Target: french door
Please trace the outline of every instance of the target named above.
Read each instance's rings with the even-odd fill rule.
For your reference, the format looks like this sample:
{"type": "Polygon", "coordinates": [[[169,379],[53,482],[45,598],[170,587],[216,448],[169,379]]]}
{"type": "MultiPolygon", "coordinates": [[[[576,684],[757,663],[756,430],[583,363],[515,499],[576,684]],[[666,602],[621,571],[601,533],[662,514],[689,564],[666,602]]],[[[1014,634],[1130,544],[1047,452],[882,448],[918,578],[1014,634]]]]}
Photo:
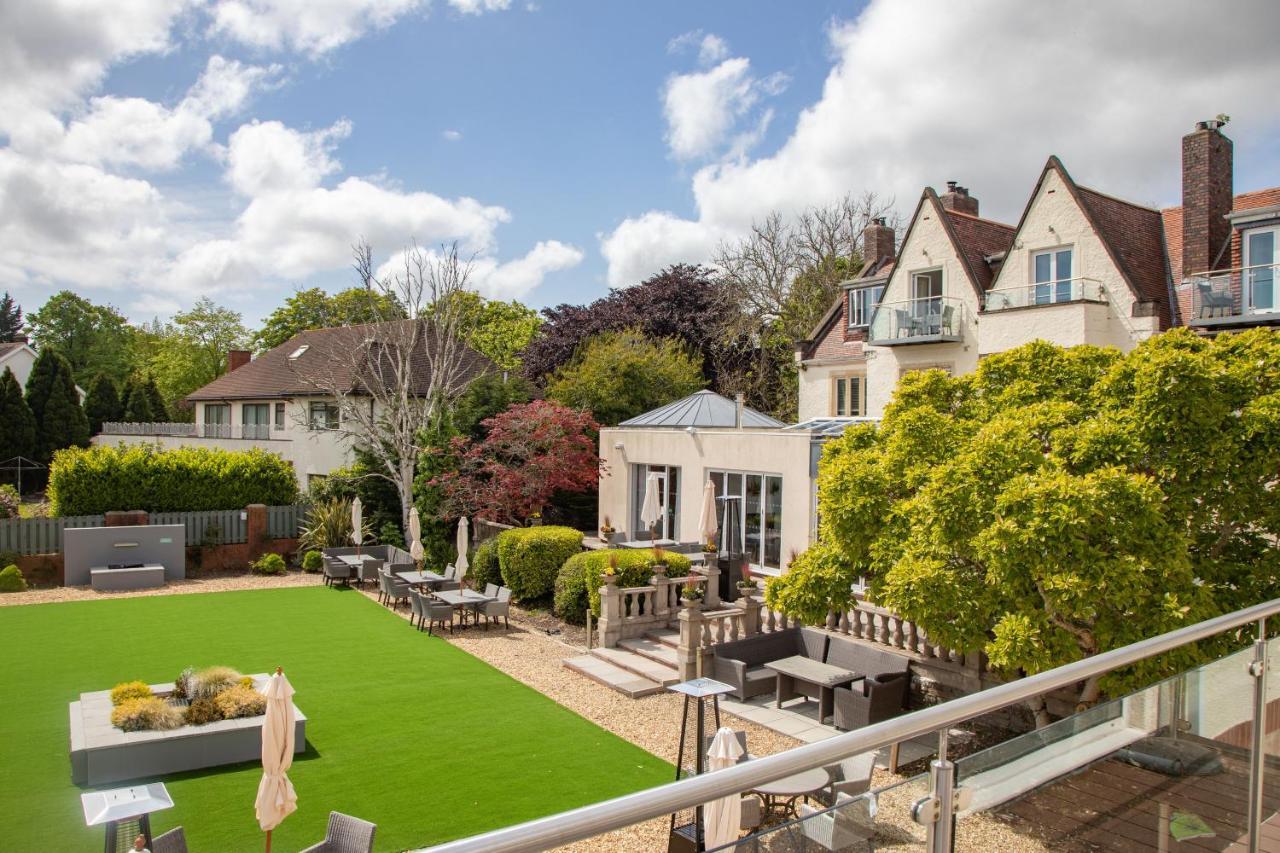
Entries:
{"type": "Polygon", "coordinates": [[[1244,246],[1245,281],[1246,285],[1245,299],[1248,311],[1263,313],[1277,311],[1276,275],[1277,269],[1277,243],[1280,238],[1280,228],[1252,229],[1245,233],[1244,246]]]}
{"type": "Polygon", "coordinates": [[[709,475],[716,488],[719,523],[719,542],[722,551],[728,551],[731,545],[736,554],[743,554],[753,566],[779,570],[781,565],[782,481],[781,476],[734,471],[710,471],[709,475]],[[724,540],[726,534],[732,537],[732,543],[724,540]]]}
{"type": "Polygon", "coordinates": [[[635,464],[633,470],[632,528],[633,538],[637,538],[640,532],[648,533],[649,527],[641,519],[647,486],[648,474],[655,474],[658,479],[658,493],[661,512],[655,530],[657,538],[678,541],[679,479],[679,466],[635,464]]]}

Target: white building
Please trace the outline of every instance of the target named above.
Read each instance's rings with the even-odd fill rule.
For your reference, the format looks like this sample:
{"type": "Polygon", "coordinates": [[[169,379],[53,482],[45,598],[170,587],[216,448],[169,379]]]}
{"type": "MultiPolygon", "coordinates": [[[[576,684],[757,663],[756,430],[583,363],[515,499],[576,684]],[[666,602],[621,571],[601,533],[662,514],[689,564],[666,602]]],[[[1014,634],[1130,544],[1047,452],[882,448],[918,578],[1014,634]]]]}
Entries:
{"type": "MultiPolygon", "coordinates": [[[[37,352],[24,340],[0,343],[0,375],[7,369],[13,372],[18,383],[24,390],[37,356],[37,352]]],[[[76,386],[79,397],[83,403],[85,395],[84,390],[76,386]]]]}

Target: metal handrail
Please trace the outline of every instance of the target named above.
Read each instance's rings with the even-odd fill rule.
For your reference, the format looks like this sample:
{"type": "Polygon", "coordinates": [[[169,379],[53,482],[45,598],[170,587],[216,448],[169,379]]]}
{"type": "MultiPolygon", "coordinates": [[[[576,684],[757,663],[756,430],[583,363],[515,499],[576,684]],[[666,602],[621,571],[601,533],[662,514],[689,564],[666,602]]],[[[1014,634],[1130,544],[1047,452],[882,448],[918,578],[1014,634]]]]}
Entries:
{"type": "Polygon", "coordinates": [[[433,853],[513,853],[557,847],[756,788],[771,781],[940,730],[1015,703],[1026,700],[1197,641],[1280,614],[1279,598],[1043,672],[795,749],[547,817],[428,848],[433,853]]]}
{"type": "Polygon", "coordinates": [[[1184,274],[1182,287],[1197,281],[1231,274],[1267,269],[1280,270],[1280,263],[1270,263],[1202,271],[1184,274]]]}
{"type": "Polygon", "coordinates": [[[1101,282],[1097,279],[1085,276],[1067,278],[991,289],[984,296],[984,312],[994,312],[1019,308],[1048,306],[1080,301],[1105,302],[1105,291],[1101,282]],[[1069,285],[1068,297],[1064,299],[1057,298],[1059,285],[1069,285]],[[1043,301],[1035,297],[1042,292],[1047,292],[1049,298],[1043,301]]]}

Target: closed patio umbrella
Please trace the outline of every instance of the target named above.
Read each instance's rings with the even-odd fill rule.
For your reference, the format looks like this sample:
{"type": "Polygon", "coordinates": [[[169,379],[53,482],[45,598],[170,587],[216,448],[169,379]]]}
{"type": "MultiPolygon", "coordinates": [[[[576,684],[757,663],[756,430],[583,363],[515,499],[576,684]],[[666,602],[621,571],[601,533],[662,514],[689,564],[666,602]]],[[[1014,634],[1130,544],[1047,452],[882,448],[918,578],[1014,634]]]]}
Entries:
{"type": "MultiPolygon", "coordinates": [[[[705,804],[703,810],[703,822],[705,849],[710,850],[734,841],[738,838],[741,825],[741,795],[735,792],[729,796],[705,804]]],[[[732,728],[720,727],[714,737],[707,754],[709,773],[736,765],[744,752],[732,728]]]]}
{"type": "Polygon", "coordinates": [[[656,530],[656,525],[661,517],[661,507],[659,497],[659,475],[655,473],[649,473],[646,480],[645,494],[640,515],[640,521],[653,532],[653,538],[657,539],[656,530]]]}
{"type": "Polygon", "coordinates": [[[363,529],[362,525],[363,517],[363,513],[362,502],[358,496],[352,501],[351,512],[351,517],[353,530],[351,536],[353,543],[357,546],[361,546],[363,537],[363,529]]]}
{"type": "Polygon", "coordinates": [[[286,773],[292,762],[295,746],[295,718],[292,697],[295,692],[279,666],[263,691],[267,699],[262,729],[262,746],[261,753],[263,774],[255,801],[255,814],[260,826],[267,834],[266,847],[267,853],[271,851],[271,832],[290,814],[297,809],[297,795],[286,773]]]}
{"type": "Polygon", "coordinates": [[[704,491],[700,517],[699,530],[704,542],[713,542],[718,534],[718,523],[716,507],[716,492],[714,482],[709,478],[704,487],[704,491]]]}
{"type": "Polygon", "coordinates": [[[423,547],[421,541],[421,523],[418,509],[415,507],[411,509],[409,520],[410,548],[410,554],[415,561],[420,563],[423,559],[424,553],[423,547]]]}
{"type": "Polygon", "coordinates": [[[469,563],[467,555],[469,539],[468,521],[467,517],[461,517],[458,523],[456,544],[457,548],[457,557],[455,564],[457,571],[457,578],[461,584],[469,567],[469,563]]]}

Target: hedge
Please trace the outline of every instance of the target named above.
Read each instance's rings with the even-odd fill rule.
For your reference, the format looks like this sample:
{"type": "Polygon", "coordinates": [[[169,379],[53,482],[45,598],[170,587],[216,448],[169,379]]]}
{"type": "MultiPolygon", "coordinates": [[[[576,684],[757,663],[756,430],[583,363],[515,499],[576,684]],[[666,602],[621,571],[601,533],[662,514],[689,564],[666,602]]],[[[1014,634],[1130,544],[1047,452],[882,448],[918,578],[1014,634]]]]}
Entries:
{"type": "Polygon", "coordinates": [[[276,455],[257,448],[244,451],[230,451],[200,447],[158,448],[152,445],[66,448],[56,452],[50,469],[48,491],[53,516],[98,514],[114,510],[143,510],[151,512],[241,509],[249,504],[284,505],[296,502],[297,484],[292,464],[276,455]]]}
{"type": "Polygon", "coordinates": [[[472,555],[467,574],[468,583],[473,589],[483,590],[486,584],[492,583],[500,586],[503,582],[498,560],[497,545],[496,538],[492,538],[477,546],[472,555]]]}
{"type": "MultiPolygon", "coordinates": [[[[618,587],[646,586],[653,574],[652,567],[653,551],[648,549],[611,549],[583,552],[572,556],[565,562],[556,578],[554,608],[556,615],[567,622],[582,624],[585,620],[584,612],[589,602],[594,617],[598,617],[600,612],[599,589],[611,556],[617,556],[618,587]]],[[[682,577],[688,575],[692,567],[688,557],[665,550],[664,559],[668,566],[668,577],[682,577]]]]}
{"type": "Polygon", "coordinates": [[[497,548],[500,572],[505,585],[511,589],[513,597],[526,600],[544,597],[553,593],[556,576],[566,560],[582,548],[583,533],[572,528],[555,526],[541,526],[503,531],[497,538],[497,548]]]}

